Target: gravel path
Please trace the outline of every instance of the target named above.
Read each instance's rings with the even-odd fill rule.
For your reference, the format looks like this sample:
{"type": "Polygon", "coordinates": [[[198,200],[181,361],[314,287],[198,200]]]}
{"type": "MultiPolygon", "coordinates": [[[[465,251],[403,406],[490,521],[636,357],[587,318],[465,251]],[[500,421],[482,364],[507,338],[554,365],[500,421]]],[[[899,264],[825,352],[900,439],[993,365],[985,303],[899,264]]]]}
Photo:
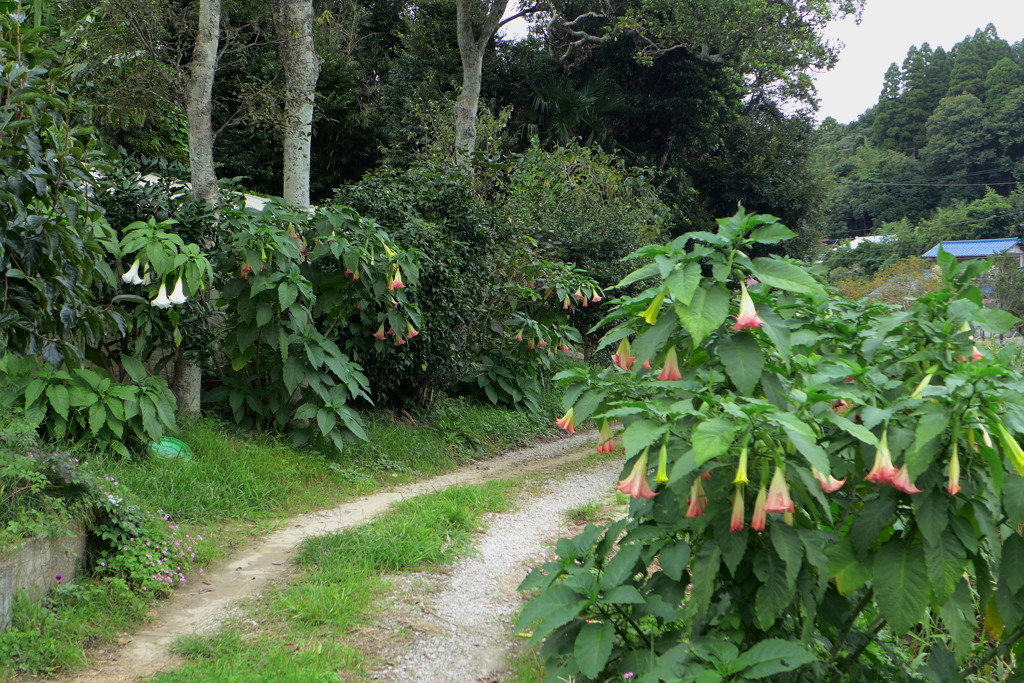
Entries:
{"type": "MultiPolygon", "coordinates": [[[[236,556],[207,571],[201,580],[190,581],[188,589],[176,591],[169,599],[157,604],[151,625],[132,635],[123,647],[102,655],[90,669],[59,680],[65,681],[114,683],[139,680],[180,664],[181,660],[168,652],[168,645],[180,636],[209,633],[221,624],[240,600],[260,594],[272,581],[281,577],[289,568],[292,554],[302,539],[365,523],[397,502],[452,486],[470,484],[532,472],[554,472],[591,455],[596,433],[588,432],[472,463],[456,471],[357,499],[331,509],[291,518],[284,526],[236,556]]],[[[404,680],[429,683],[430,678],[408,678],[404,680]]]]}
{"type": "MultiPolygon", "coordinates": [[[[419,613],[412,627],[422,635],[411,646],[403,644],[404,655],[374,675],[374,680],[390,682],[456,683],[501,681],[505,662],[512,649],[512,623],[521,603],[515,589],[535,560],[550,550],[550,546],[561,534],[567,511],[589,502],[609,498],[621,468],[621,461],[602,463],[585,471],[538,485],[534,498],[526,500],[518,512],[488,515],[488,529],[476,545],[477,554],[461,561],[444,574],[415,577],[414,584],[440,583],[440,591],[418,604],[419,613]]],[[[407,618],[402,625],[410,625],[407,618]]]]}

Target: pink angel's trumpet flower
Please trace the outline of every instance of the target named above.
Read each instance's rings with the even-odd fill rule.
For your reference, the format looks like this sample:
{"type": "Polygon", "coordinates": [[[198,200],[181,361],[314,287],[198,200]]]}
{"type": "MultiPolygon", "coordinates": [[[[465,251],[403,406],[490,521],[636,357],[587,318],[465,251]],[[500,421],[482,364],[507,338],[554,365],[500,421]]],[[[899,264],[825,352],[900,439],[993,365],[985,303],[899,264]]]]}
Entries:
{"type": "Polygon", "coordinates": [[[620,343],[616,354],[612,354],[612,359],[615,365],[626,371],[630,371],[637,357],[631,355],[631,350],[628,338],[624,338],[620,343]]]}
{"type": "Polygon", "coordinates": [[[555,421],[556,426],[570,433],[575,433],[574,414],[574,408],[570,407],[563,417],[555,421]]]}
{"type": "Polygon", "coordinates": [[[736,324],[729,328],[735,331],[760,328],[763,324],[763,321],[759,317],[753,302],[749,295],[745,284],[741,283],[741,295],[739,312],[736,318],[736,324]]]}
{"type": "Polygon", "coordinates": [[[651,370],[652,366],[649,358],[646,358],[641,365],[641,368],[645,370],[651,370]]]}
{"type": "Polygon", "coordinates": [[[864,479],[879,484],[892,484],[892,483],[898,472],[897,468],[892,464],[891,455],[887,442],[887,432],[883,430],[879,446],[876,452],[875,460],[872,468],[864,479]]]}
{"type": "Polygon", "coordinates": [[[592,292],[591,299],[590,298],[591,303],[598,303],[603,300],[601,296],[598,294],[596,290],[592,292]]]}
{"type": "Polygon", "coordinates": [[[248,263],[244,263],[240,270],[240,277],[244,280],[242,281],[247,281],[248,276],[254,273],[252,267],[248,263]]]}
{"type": "Polygon", "coordinates": [[[665,292],[659,292],[652,300],[648,307],[643,313],[639,314],[648,324],[655,324],[661,309],[661,307],[665,297],[665,292]]]}
{"type": "Polygon", "coordinates": [[[961,491],[960,478],[961,471],[958,453],[958,445],[955,441],[952,446],[952,451],[949,463],[947,490],[950,495],[956,495],[961,491]]]}
{"type": "Polygon", "coordinates": [[[523,332],[521,328],[515,335],[514,338],[517,342],[522,342],[523,340],[523,332]]]}
{"type": "Polygon", "coordinates": [[[823,491],[827,493],[832,493],[839,490],[845,483],[845,479],[839,480],[834,478],[831,474],[826,477],[822,472],[812,467],[812,474],[819,483],[823,491]]]}
{"type": "Polygon", "coordinates": [[[413,327],[410,321],[407,321],[407,331],[406,338],[410,339],[420,334],[420,332],[413,327]]]}
{"type": "Polygon", "coordinates": [[[907,466],[905,463],[898,471],[890,484],[896,489],[909,494],[921,493],[920,489],[916,488],[910,480],[907,466]]]}
{"type": "Polygon", "coordinates": [[[983,354],[979,350],[976,345],[972,349],[972,353],[971,362],[976,361],[984,358],[983,354]]]}
{"type": "Polygon", "coordinates": [[[570,295],[565,295],[564,299],[563,300],[563,309],[569,309],[571,305],[571,300],[569,296],[570,295]]]}
{"type": "Polygon", "coordinates": [[[790,496],[789,488],[785,478],[782,466],[777,465],[767,495],[765,507],[765,511],[771,513],[794,512],[795,506],[790,496]]]}
{"type": "Polygon", "coordinates": [[[744,502],[743,487],[738,484],[735,488],[732,512],[729,531],[734,532],[742,531],[744,528],[745,503],[744,502]]]}
{"type": "Polygon", "coordinates": [[[752,516],[750,526],[751,529],[759,532],[764,530],[766,522],[766,504],[767,498],[766,491],[766,487],[762,484],[759,489],[755,502],[754,510],[752,516]]]}
{"type": "Polygon", "coordinates": [[[382,322],[377,331],[372,335],[375,339],[383,341],[385,338],[384,324],[382,322]]]}
{"type": "Polygon", "coordinates": [[[183,282],[181,277],[178,277],[173,291],[168,299],[171,304],[177,305],[184,304],[187,300],[183,290],[183,282]]]}
{"type": "Polygon", "coordinates": [[[613,435],[609,424],[607,420],[604,420],[600,428],[599,437],[599,444],[596,450],[600,453],[611,453],[616,451],[616,447],[613,435]]]}
{"type": "Polygon", "coordinates": [[[404,288],[406,286],[403,281],[400,270],[396,264],[394,274],[390,280],[388,286],[388,290],[392,290],[404,288]]]}
{"type": "Polygon", "coordinates": [[[567,354],[571,352],[571,348],[568,344],[563,344],[558,347],[558,350],[562,352],[567,354]]]}
{"type": "Polygon", "coordinates": [[[161,282],[157,295],[151,302],[151,306],[164,309],[169,308],[172,304],[168,297],[166,290],[166,286],[164,282],[161,282]]]}
{"type": "Polygon", "coordinates": [[[707,502],[707,497],[703,489],[702,480],[699,476],[694,482],[691,488],[690,500],[688,502],[688,508],[685,517],[692,518],[704,516],[707,502]]]}
{"type": "Polygon", "coordinates": [[[538,348],[543,348],[548,346],[548,344],[545,340],[541,339],[540,339],[537,344],[538,348]]]}
{"type": "Polygon", "coordinates": [[[655,482],[663,484],[668,482],[669,478],[667,474],[667,443],[663,441],[660,449],[658,466],[656,475],[655,476],[655,482]]]}
{"type": "Polygon", "coordinates": [[[395,342],[394,340],[393,345],[398,346],[404,345],[406,342],[406,340],[400,337],[396,337],[395,342]]]}
{"type": "Polygon", "coordinates": [[[135,259],[130,269],[121,276],[122,281],[127,284],[138,285],[143,283],[143,279],[139,275],[140,262],[139,259],[135,259]]]}
{"type": "Polygon", "coordinates": [[[648,449],[645,449],[634,465],[629,475],[624,479],[619,481],[617,488],[620,492],[631,495],[634,498],[653,498],[656,494],[649,486],[646,479],[648,466],[648,449]]]}
{"type": "Polygon", "coordinates": [[[586,298],[582,293],[580,288],[578,288],[573,295],[573,298],[577,301],[583,303],[585,306],[586,298]]]}
{"type": "Polygon", "coordinates": [[[663,368],[657,379],[661,381],[673,381],[681,379],[681,374],[679,370],[675,345],[667,352],[663,368]]]}
{"type": "Polygon", "coordinates": [[[749,484],[747,463],[748,459],[748,451],[747,446],[743,446],[740,453],[739,462],[734,480],[734,484],[739,485],[749,484]]]}

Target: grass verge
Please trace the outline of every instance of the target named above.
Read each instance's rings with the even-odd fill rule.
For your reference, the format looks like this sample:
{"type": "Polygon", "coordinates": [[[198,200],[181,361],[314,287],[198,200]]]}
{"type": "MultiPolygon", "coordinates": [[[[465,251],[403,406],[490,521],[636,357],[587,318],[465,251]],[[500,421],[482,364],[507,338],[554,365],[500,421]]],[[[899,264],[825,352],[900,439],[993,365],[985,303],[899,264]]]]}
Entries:
{"type": "Polygon", "coordinates": [[[479,527],[483,513],[508,510],[519,483],[505,480],[449,489],[401,503],[369,524],[304,541],[298,557],[299,572],[288,584],[267,594],[253,606],[247,617],[209,637],[191,637],[179,640],[174,649],[191,660],[184,668],[157,676],[154,681],[165,683],[192,681],[340,681],[364,678],[362,654],[346,642],[353,629],[372,620],[379,599],[389,587],[382,575],[447,564],[471,548],[472,535],[479,527]]]}

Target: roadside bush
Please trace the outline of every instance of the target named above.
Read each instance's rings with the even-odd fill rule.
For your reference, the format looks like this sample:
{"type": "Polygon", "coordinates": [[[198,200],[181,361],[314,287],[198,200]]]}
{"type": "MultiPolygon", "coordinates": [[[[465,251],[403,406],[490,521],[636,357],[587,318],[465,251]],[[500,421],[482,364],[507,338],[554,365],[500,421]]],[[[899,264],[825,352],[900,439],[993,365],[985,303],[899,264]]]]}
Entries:
{"type": "Polygon", "coordinates": [[[973,344],[972,327],[1001,334],[1017,321],[1011,314],[985,307],[974,281],[989,265],[939,254],[943,288],[922,296],[906,310],[845,299],[827,291],[797,263],[779,258],[749,258],[755,244],[774,244],[793,235],[774,218],[741,213],[719,221],[718,233],[692,233],[633,254],[645,263],[625,281],[654,278],[637,296],[621,298],[605,322],[614,325],[602,343],[618,347],[612,367],[566,370],[563,427],[592,416],[602,428],[602,451],[622,445],[628,460],[618,489],[632,497],[628,516],[557,543],[558,558],[531,572],[521,587],[540,591],[522,612],[520,628],[532,628],[548,666],[548,680],[718,681],[723,680],[993,680],[1011,665],[1024,630],[1024,586],[1018,569],[1024,558],[1024,449],[1024,375],[1009,366],[1013,349],[987,357],[973,344]]]}

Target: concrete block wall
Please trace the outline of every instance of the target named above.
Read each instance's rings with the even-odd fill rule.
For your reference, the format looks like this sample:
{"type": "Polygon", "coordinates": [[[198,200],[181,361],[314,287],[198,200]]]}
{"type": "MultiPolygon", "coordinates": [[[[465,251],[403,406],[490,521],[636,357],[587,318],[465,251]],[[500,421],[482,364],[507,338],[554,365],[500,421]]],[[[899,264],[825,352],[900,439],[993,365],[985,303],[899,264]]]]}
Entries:
{"type": "Polygon", "coordinates": [[[73,528],[70,536],[30,539],[14,551],[0,558],[0,630],[4,630],[10,626],[15,595],[22,590],[33,599],[42,600],[46,593],[57,584],[56,575],[61,574],[63,584],[72,581],[81,567],[86,550],[87,534],[83,528],[73,528]]]}

